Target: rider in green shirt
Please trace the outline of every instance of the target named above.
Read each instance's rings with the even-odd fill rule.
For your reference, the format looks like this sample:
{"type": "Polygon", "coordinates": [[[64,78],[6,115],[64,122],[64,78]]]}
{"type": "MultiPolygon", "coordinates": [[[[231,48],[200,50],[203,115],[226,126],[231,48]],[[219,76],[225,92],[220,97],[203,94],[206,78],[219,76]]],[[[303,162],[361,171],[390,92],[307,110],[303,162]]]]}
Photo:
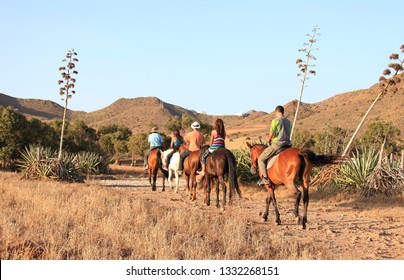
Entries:
{"type": "Polygon", "coordinates": [[[290,121],[284,116],[284,110],[283,106],[278,105],[275,110],[276,118],[272,121],[269,134],[268,135],[268,143],[270,145],[266,148],[258,159],[258,164],[260,173],[262,177],[258,182],[259,185],[269,184],[270,182],[267,176],[266,164],[268,160],[276,154],[277,154],[279,150],[286,146],[291,146],[290,133],[291,133],[292,125],[290,121]]]}

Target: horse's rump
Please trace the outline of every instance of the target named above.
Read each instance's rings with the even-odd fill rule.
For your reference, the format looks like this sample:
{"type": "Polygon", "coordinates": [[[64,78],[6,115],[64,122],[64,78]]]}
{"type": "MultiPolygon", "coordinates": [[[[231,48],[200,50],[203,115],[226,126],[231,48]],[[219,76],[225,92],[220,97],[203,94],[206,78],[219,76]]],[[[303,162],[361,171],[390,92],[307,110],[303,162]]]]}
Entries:
{"type": "MultiPolygon", "coordinates": [[[[207,157],[206,162],[207,167],[206,168],[207,172],[212,176],[217,177],[227,175],[229,179],[230,187],[231,190],[235,190],[241,199],[241,192],[238,185],[236,171],[236,160],[234,154],[230,151],[224,147],[223,148],[219,148],[215,150],[207,157]]],[[[204,152],[210,147],[205,145],[201,150],[200,156],[202,156],[204,152]]]]}

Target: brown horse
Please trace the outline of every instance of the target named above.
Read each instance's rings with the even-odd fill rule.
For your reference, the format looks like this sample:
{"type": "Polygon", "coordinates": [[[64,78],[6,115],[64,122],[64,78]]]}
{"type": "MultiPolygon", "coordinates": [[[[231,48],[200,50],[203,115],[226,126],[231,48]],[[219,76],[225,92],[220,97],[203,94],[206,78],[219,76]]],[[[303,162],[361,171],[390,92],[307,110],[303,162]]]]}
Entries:
{"type": "MultiPolygon", "coordinates": [[[[197,185],[196,178],[196,173],[197,171],[201,166],[199,158],[199,151],[194,151],[189,154],[189,156],[184,159],[183,171],[185,176],[187,193],[190,195],[190,200],[192,201],[196,200],[196,189],[197,185]]],[[[184,152],[187,148],[185,144],[182,144],[179,149],[180,154],[184,152]]]]}
{"type": "Polygon", "coordinates": [[[161,157],[161,150],[157,148],[151,151],[148,157],[148,168],[149,182],[152,188],[152,192],[156,190],[156,182],[157,174],[159,170],[162,172],[163,176],[163,186],[162,191],[165,191],[165,180],[168,176],[168,172],[162,168],[161,157]]]}
{"type": "MultiPolygon", "coordinates": [[[[226,192],[227,188],[224,180],[224,176],[227,175],[229,179],[229,183],[230,187],[229,192],[229,203],[232,204],[232,193],[234,189],[241,199],[241,192],[237,181],[236,170],[236,160],[232,152],[224,148],[220,148],[215,150],[211,155],[207,157],[206,162],[205,175],[203,179],[204,186],[205,190],[205,197],[204,201],[209,207],[210,203],[210,198],[211,184],[215,178],[216,182],[216,207],[219,208],[220,207],[219,198],[219,182],[222,186],[223,196],[222,205],[223,210],[226,204],[226,192]]],[[[201,148],[200,153],[200,157],[210,147],[206,145],[201,148]]]]}
{"type": "MultiPolygon", "coordinates": [[[[265,211],[262,217],[267,221],[269,205],[272,201],[276,216],[276,221],[278,225],[281,223],[280,216],[275,196],[275,186],[283,184],[295,195],[296,199],[295,203],[294,214],[298,219],[298,224],[301,224],[304,230],[306,228],[307,218],[307,211],[309,200],[309,184],[311,172],[313,166],[319,166],[329,164],[333,164],[339,162],[339,157],[322,155],[317,155],[308,150],[303,150],[292,147],[281,152],[275,160],[272,166],[267,169],[267,175],[271,183],[265,186],[268,192],[265,211]],[[302,219],[299,215],[299,208],[302,192],[297,188],[295,184],[299,179],[302,183],[304,212],[302,219]]],[[[252,162],[251,173],[256,174],[257,162],[258,158],[266,148],[266,146],[261,144],[251,145],[250,143],[246,143],[250,150],[251,164],[252,162]]]]}

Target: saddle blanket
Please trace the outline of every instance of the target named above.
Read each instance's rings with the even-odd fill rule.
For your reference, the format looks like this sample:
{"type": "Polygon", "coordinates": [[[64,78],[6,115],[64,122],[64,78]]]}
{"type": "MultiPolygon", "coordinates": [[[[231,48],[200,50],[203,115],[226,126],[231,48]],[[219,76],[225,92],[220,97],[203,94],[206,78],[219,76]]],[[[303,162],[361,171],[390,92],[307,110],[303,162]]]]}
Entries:
{"type": "Polygon", "coordinates": [[[275,161],[279,156],[279,154],[276,155],[270,159],[267,163],[267,168],[268,170],[271,166],[272,168],[272,166],[275,161]]]}

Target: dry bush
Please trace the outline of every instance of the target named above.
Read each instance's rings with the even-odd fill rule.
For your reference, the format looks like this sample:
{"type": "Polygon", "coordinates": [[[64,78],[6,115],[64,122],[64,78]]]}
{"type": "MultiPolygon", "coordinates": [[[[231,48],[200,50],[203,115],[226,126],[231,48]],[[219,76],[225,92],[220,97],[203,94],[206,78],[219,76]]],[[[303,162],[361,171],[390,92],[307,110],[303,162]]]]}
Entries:
{"type": "Polygon", "coordinates": [[[139,259],[210,260],[243,259],[312,259],[318,257],[327,258],[328,253],[310,244],[301,244],[296,240],[279,236],[269,236],[266,226],[248,221],[233,214],[231,210],[221,213],[209,209],[196,207],[189,209],[179,207],[175,208],[159,205],[154,200],[137,197],[135,192],[125,189],[105,188],[81,184],[40,181],[19,180],[16,174],[8,173],[0,173],[1,210],[2,216],[0,224],[0,259],[80,259],[91,260],[106,259],[110,260],[129,259],[139,259]]]}

